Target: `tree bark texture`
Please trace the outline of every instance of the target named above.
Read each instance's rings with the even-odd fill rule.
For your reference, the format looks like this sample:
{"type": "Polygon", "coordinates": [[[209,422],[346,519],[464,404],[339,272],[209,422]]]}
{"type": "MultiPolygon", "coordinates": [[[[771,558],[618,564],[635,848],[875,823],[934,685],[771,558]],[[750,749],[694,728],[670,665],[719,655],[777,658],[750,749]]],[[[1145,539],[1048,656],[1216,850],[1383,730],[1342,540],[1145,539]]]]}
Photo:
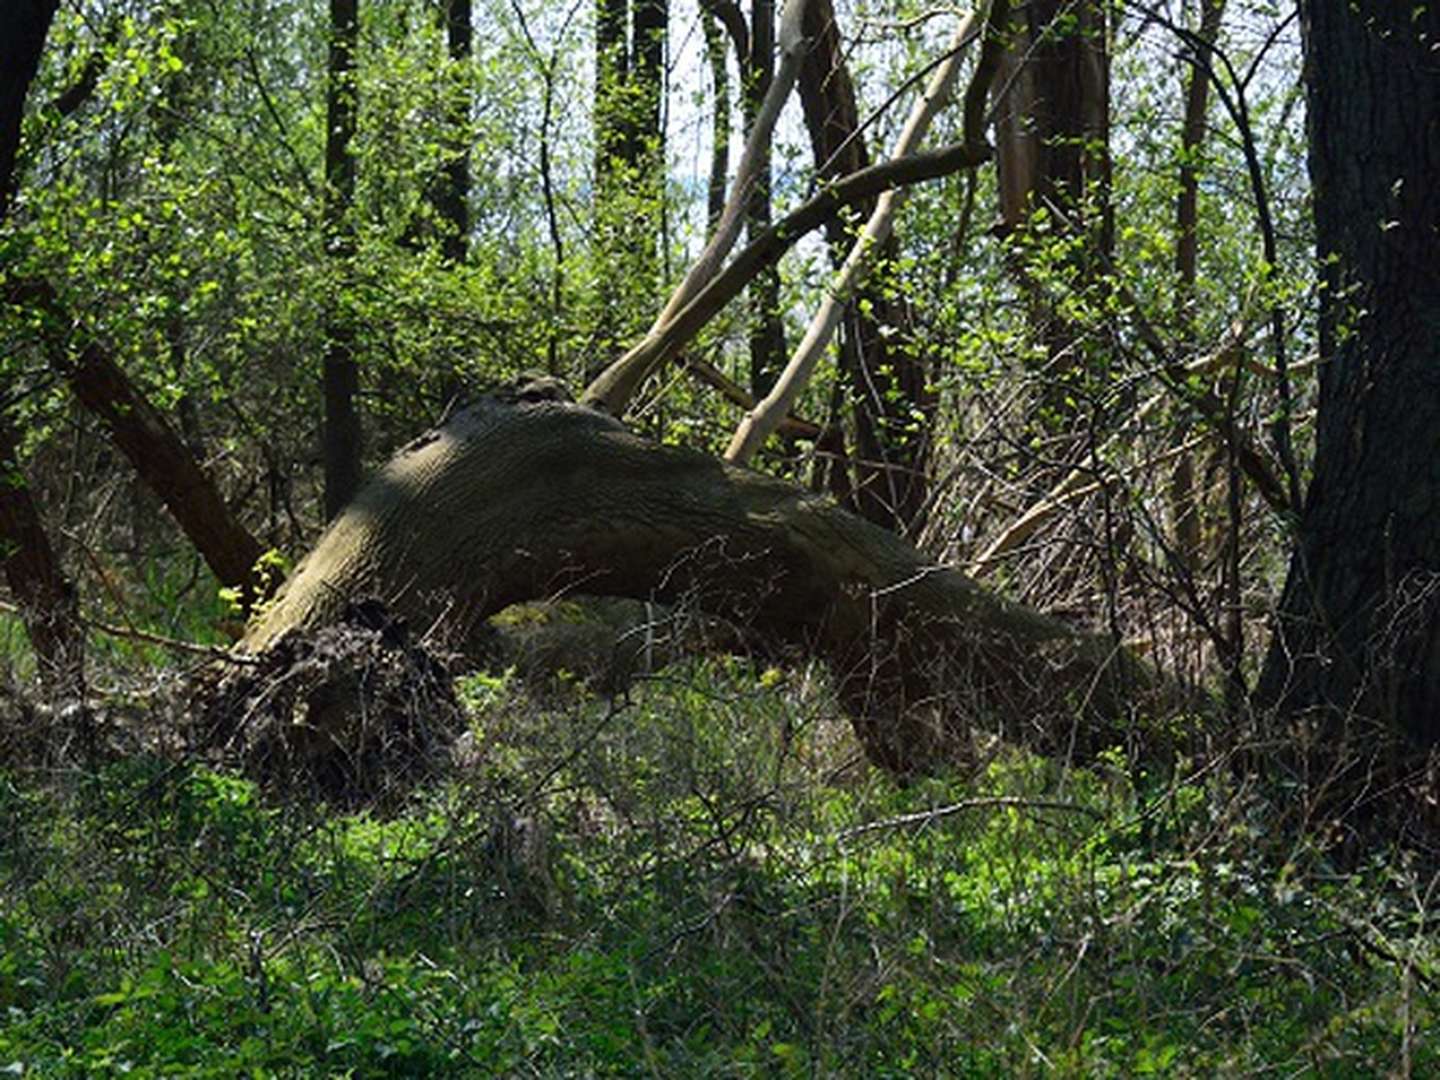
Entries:
{"type": "MultiPolygon", "coordinates": [[[[917,517],[928,499],[929,423],[915,426],[915,415],[933,416],[936,402],[925,365],[913,349],[905,348],[903,330],[911,324],[905,301],[889,290],[863,284],[845,307],[840,336],[840,369],[854,424],[856,450],[850,505],[868,520],[903,535],[916,533],[923,524],[917,517]]],[[[819,179],[826,180],[858,171],[869,165],[869,152],[861,131],[855,86],[850,75],[831,0],[810,0],[805,11],[805,34],[811,42],[797,84],[819,179]]],[[[853,240],[848,222],[838,217],[827,223],[826,238],[835,266],[841,266],[853,240]]],[[[877,261],[884,261],[894,253],[894,240],[887,240],[877,261]]],[[[873,200],[856,208],[861,221],[870,216],[873,200]]]]}
{"type": "MultiPolygon", "coordinates": [[[[786,361],[787,343],[780,308],[780,280],[777,267],[768,267],[757,276],[750,289],[749,390],[757,400],[769,392],[786,361]]],[[[743,118],[747,132],[752,128],[775,75],[776,7],[774,0],[752,0],[748,55],[741,57],[743,118]]],[[[749,195],[746,216],[747,240],[752,242],[770,226],[772,219],[772,155],[769,144],[764,149],[749,195]]]]}
{"type": "Polygon", "coordinates": [[[1001,229],[1008,232],[1022,227],[1034,210],[1052,203],[1078,223],[1083,221],[1086,196],[1100,194],[1102,246],[1109,250],[1108,198],[1109,68],[1105,7],[1090,0],[1034,0],[1010,14],[1011,43],[997,84],[1000,94],[996,128],[1001,229]]]}
{"type": "Polygon", "coordinates": [[[327,519],[332,519],[357,491],[362,477],[361,459],[362,431],[358,408],[359,372],[355,354],[354,328],[344,294],[355,244],[352,217],[357,169],[353,149],[358,113],[355,54],[358,43],[358,0],[330,0],[330,38],[327,79],[325,185],[325,232],[328,252],[335,264],[335,290],[326,319],[323,382],[324,423],[323,450],[325,480],[324,499],[327,519]]]}
{"type": "Polygon", "coordinates": [[[1039,737],[1053,749],[1091,750],[1129,738],[1128,709],[1144,702],[1155,684],[1111,642],[997,598],[957,571],[931,564],[902,539],[838,508],[827,499],[694,451],[648,443],[606,414],[564,401],[536,400],[523,388],[517,395],[482,400],[401,450],[338,518],[247,633],[240,647],[255,653],[275,644],[288,630],[329,624],[358,596],[376,595],[420,629],[460,632],[513,603],[572,591],[694,605],[739,627],[745,639],[766,656],[820,655],[829,661],[859,736],[874,761],[900,771],[926,770],[964,753],[971,729],[1039,737]]]}
{"type": "Polygon", "coordinates": [[[1325,281],[1321,294],[1320,393],[1314,469],[1272,644],[1259,688],[1260,701],[1293,716],[1314,716],[1325,733],[1341,732],[1346,717],[1378,722],[1423,747],[1440,742],[1440,185],[1440,6],[1372,0],[1344,3],[1302,2],[1317,244],[1325,281]]]}

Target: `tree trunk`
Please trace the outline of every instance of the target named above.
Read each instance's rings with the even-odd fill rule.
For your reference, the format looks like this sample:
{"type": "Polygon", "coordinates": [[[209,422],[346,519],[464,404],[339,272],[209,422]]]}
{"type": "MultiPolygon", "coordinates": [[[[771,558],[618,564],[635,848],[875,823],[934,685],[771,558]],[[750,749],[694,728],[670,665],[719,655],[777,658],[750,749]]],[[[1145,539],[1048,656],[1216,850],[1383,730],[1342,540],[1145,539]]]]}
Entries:
{"type": "Polygon", "coordinates": [[[327,519],[333,519],[358,489],[362,475],[361,462],[362,431],[357,402],[359,375],[355,354],[355,332],[344,289],[355,250],[353,214],[356,174],[353,146],[358,112],[355,60],[358,37],[357,0],[330,0],[330,41],[328,59],[325,178],[325,234],[327,250],[334,263],[331,300],[325,327],[325,355],[323,368],[325,507],[327,519]]]}
{"type": "Polygon", "coordinates": [[[84,631],[79,619],[76,593],[59,564],[19,463],[19,436],[4,413],[0,411],[0,559],[8,587],[18,607],[34,654],[42,689],[53,701],[84,701],[84,631]]]}
{"type": "MultiPolygon", "coordinates": [[[[47,694],[56,701],[84,698],[84,632],[79,620],[75,590],[61,568],[24,475],[19,456],[21,438],[5,409],[14,402],[0,399],[0,565],[19,610],[36,659],[38,673],[47,694]]],[[[51,22],[59,5],[53,0],[20,0],[9,17],[10,25],[0,39],[0,226],[7,219],[18,184],[16,168],[25,103],[40,61],[51,22]]]]}
{"type": "MultiPolygon", "coordinates": [[[[450,121],[451,135],[457,142],[446,163],[436,208],[445,226],[442,249],[446,259],[455,264],[463,263],[467,254],[470,225],[469,205],[470,183],[470,104],[468,96],[469,79],[462,81],[466,93],[457,93],[450,121]]],[[[453,69],[467,73],[472,54],[473,32],[472,0],[446,0],[446,28],[448,53],[453,69]]]]}
{"type": "Polygon", "coordinates": [[[1314,472],[1259,692],[1261,702],[1310,721],[1329,745],[1348,729],[1374,745],[1372,722],[1425,748],[1440,742],[1440,269],[1440,79],[1435,50],[1440,40],[1440,6],[1378,0],[1326,3],[1302,2],[1317,242],[1324,280],[1321,296],[1320,394],[1314,472]]]}
{"type": "MultiPolygon", "coordinates": [[[[935,402],[923,361],[893,333],[909,326],[907,306],[893,291],[863,284],[845,307],[840,335],[840,371],[854,423],[856,450],[850,505],[870,521],[903,535],[916,533],[923,523],[917,520],[928,494],[926,469],[930,446],[928,423],[914,431],[915,415],[933,417],[935,402]]],[[[860,128],[857,100],[830,0],[810,0],[805,13],[805,31],[811,43],[797,84],[819,178],[826,180],[862,169],[869,164],[869,153],[860,128]]],[[[827,240],[835,267],[842,265],[853,242],[847,222],[838,218],[827,224],[827,240]]],[[[887,239],[878,262],[893,254],[894,242],[887,239]]],[[[859,207],[861,219],[869,216],[874,203],[859,207]]]]}
{"type": "Polygon", "coordinates": [[[5,17],[7,25],[4,34],[0,36],[0,222],[6,218],[18,184],[16,167],[26,96],[37,71],[51,22],[58,7],[58,0],[15,0],[5,17]]]}
{"type": "MultiPolygon", "coordinates": [[[[780,306],[780,280],[777,267],[768,267],[757,276],[750,289],[749,380],[751,394],[759,400],[769,392],[786,361],[787,346],[780,306]]],[[[774,77],[775,23],[776,13],[774,0],[752,0],[748,57],[741,57],[743,118],[747,132],[752,126],[774,77]]],[[[746,219],[748,241],[752,242],[770,226],[772,218],[771,153],[767,145],[750,193],[746,219]]]]}
{"type": "MultiPolygon", "coordinates": [[[[1082,290],[1099,278],[1113,245],[1109,187],[1109,68],[1106,6],[1093,0],[1033,0],[1010,15],[1011,43],[996,85],[1001,88],[996,123],[996,147],[999,212],[998,232],[1003,236],[1018,233],[1042,243],[1049,235],[1068,243],[1078,236],[1086,239],[1065,261],[1073,282],[1067,288],[1082,290]],[[1038,230],[1036,212],[1047,212],[1038,230]]],[[[1057,420],[1073,419],[1075,394],[1066,385],[1085,371],[1078,326],[1055,311],[1057,297],[1047,296],[1021,265],[1017,266],[1018,279],[1030,295],[1033,327],[1047,354],[1047,381],[1042,399],[1048,416],[1057,420]]]]}
{"type": "Polygon", "coordinates": [[[702,5],[702,28],[704,33],[706,56],[710,68],[713,90],[711,125],[711,156],[707,192],[707,238],[714,233],[724,210],[729,163],[731,127],[730,83],[725,38],[719,19],[710,8],[702,5]]]}
{"type": "Polygon", "coordinates": [[[648,443],[605,414],[523,387],[503,399],[484,399],[404,448],[376,474],[305,559],[241,643],[254,653],[273,645],[290,629],[330,624],[358,596],[379,596],[417,627],[458,634],[510,604],[570,591],[688,604],[731,621],[757,650],[769,656],[820,655],[831,663],[841,696],[871,757],[889,769],[922,771],[964,755],[972,727],[1040,738],[1052,749],[1093,750],[1131,738],[1127,709],[1144,706],[1154,683],[1114,644],[990,595],[960,572],[931,564],[906,542],[810,493],[693,451],[648,443]]]}
{"type": "MultiPolygon", "coordinates": [[[[1206,136],[1210,82],[1208,57],[1198,56],[1190,67],[1181,137],[1180,189],[1176,204],[1176,321],[1182,349],[1187,355],[1199,349],[1195,337],[1195,293],[1198,264],[1198,212],[1199,178],[1198,157],[1206,136]]],[[[1201,564],[1201,507],[1194,474],[1194,452],[1186,450],[1181,452],[1171,473],[1169,490],[1177,555],[1192,572],[1201,564]]],[[[1226,0],[1203,0],[1198,35],[1201,42],[1212,47],[1218,38],[1226,0]]],[[[1177,409],[1172,421],[1173,443],[1178,446],[1189,437],[1191,425],[1185,409],[1177,409]]]]}
{"type": "Polygon", "coordinates": [[[598,280],[599,352],[603,357],[640,329],[635,295],[651,295],[660,284],[659,259],[665,157],[663,121],[666,45],[669,13],[668,0],[596,0],[595,90],[593,112],[596,195],[593,204],[597,259],[610,270],[598,280]]]}

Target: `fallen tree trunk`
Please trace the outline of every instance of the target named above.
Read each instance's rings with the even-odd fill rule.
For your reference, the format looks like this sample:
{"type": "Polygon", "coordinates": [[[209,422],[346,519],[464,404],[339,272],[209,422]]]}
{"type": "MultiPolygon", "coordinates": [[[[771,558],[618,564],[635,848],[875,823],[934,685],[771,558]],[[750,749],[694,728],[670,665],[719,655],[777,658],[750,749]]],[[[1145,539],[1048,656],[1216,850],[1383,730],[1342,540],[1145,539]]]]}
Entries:
{"type": "Polygon", "coordinates": [[[840,696],[871,759],[898,772],[924,771],[965,753],[975,730],[1040,741],[1050,750],[1101,748],[1130,738],[1133,706],[1154,702],[1160,684],[1109,641],[996,597],[958,571],[932,564],[907,543],[809,492],[694,451],[648,443],[602,412],[556,399],[532,386],[473,404],[398,452],[336,520],[240,642],[242,650],[262,653],[293,629],[313,629],[332,623],[359,596],[377,596],[421,633],[461,633],[512,603],[568,592],[628,596],[696,607],[732,622],[755,649],[771,657],[820,655],[832,664],[840,696]]]}

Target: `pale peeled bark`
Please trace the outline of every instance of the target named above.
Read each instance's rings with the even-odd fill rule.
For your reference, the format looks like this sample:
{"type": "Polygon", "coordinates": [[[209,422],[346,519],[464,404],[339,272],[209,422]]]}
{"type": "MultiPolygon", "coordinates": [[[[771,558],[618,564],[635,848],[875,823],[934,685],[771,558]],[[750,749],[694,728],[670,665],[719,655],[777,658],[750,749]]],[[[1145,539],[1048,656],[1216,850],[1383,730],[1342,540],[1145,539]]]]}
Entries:
{"type": "MultiPolygon", "coordinates": [[[[882,194],[841,267],[835,275],[802,340],[774,387],[736,429],[724,458],[735,464],[747,464],[754,454],[785,419],[829,345],[850,297],[854,294],[874,258],[891,234],[895,212],[903,198],[903,189],[892,189],[882,194]]],[[[948,56],[934,72],[923,94],[916,102],[891,154],[892,161],[902,159],[915,151],[939,110],[948,102],[961,66],[961,47],[974,35],[975,15],[966,14],[958,27],[948,56]]]]}

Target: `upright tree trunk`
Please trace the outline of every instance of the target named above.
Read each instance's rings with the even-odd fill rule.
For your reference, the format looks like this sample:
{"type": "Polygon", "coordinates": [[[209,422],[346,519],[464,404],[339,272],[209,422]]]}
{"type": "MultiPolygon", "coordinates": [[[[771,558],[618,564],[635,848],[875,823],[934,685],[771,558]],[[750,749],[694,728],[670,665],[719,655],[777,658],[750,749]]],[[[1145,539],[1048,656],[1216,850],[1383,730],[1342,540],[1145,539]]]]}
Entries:
{"type": "Polygon", "coordinates": [[[596,36],[594,124],[596,195],[594,204],[597,257],[602,268],[599,280],[599,333],[601,358],[639,329],[638,309],[631,297],[652,294],[659,285],[659,259],[665,172],[663,116],[665,81],[665,55],[669,13],[668,0],[595,0],[596,36]]]}
{"type": "MultiPolygon", "coordinates": [[[[1033,0],[1010,14],[1012,40],[996,86],[1001,88],[996,124],[999,230],[1003,236],[1022,231],[1042,242],[1048,235],[1060,240],[1086,239],[1069,265],[1074,278],[1071,288],[1083,288],[1100,274],[1102,261],[1097,255],[1110,253],[1113,233],[1109,200],[1109,74],[1107,6],[1097,0],[1033,0]],[[1037,212],[1048,212],[1044,231],[1032,229],[1037,212]]],[[[1077,327],[1054,310],[1054,299],[1039,292],[1021,267],[1019,276],[1032,295],[1032,318],[1049,358],[1045,404],[1055,419],[1073,412],[1065,382],[1085,369],[1077,327]]]]}
{"type": "Polygon", "coordinates": [[[324,228],[327,251],[332,261],[332,292],[326,317],[324,365],[323,369],[325,506],[326,518],[333,518],[353,496],[361,480],[362,429],[358,410],[359,369],[355,358],[355,330],[345,294],[355,248],[353,217],[356,171],[353,147],[358,114],[355,56],[358,40],[358,0],[330,0],[330,36],[327,79],[324,228]]]}
{"type": "MultiPolygon", "coordinates": [[[[1352,721],[1376,722],[1424,747],[1440,742],[1440,185],[1440,123],[1440,5],[1372,0],[1340,3],[1302,1],[1317,243],[1322,270],[1320,395],[1314,470],[1273,640],[1259,687],[1260,700],[1292,716],[1311,718],[1328,743],[1352,721]]],[[[1374,745],[1365,727],[1350,730],[1374,745]]]]}
{"type": "MultiPolygon", "coordinates": [[[[780,309],[780,281],[777,267],[770,267],[757,276],[750,289],[751,316],[749,342],[750,368],[749,374],[750,392],[758,399],[768,393],[786,360],[786,341],[780,309]]],[[[774,0],[752,0],[748,57],[740,59],[743,82],[743,112],[747,131],[751,127],[774,76],[775,25],[776,13],[774,0]]],[[[771,155],[767,149],[751,193],[747,215],[747,239],[752,241],[769,227],[772,218],[771,155]]]]}
{"type": "Polygon", "coordinates": [[[731,134],[730,85],[725,36],[717,16],[710,9],[702,9],[702,20],[707,60],[711,73],[714,95],[712,106],[711,134],[712,138],[710,168],[707,189],[707,236],[713,233],[724,211],[729,164],[730,138],[731,134]]]}
{"type": "MultiPolygon", "coordinates": [[[[75,590],[65,575],[44,527],[19,458],[21,436],[7,411],[14,402],[0,397],[0,565],[29,637],[43,687],[55,701],[84,697],[84,633],[79,621],[75,590]]],[[[6,222],[18,184],[16,168],[26,98],[38,68],[50,25],[59,4],[54,0],[19,0],[7,17],[8,25],[0,40],[0,227],[6,222]]]]}
{"type": "MultiPolygon", "coordinates": [[[[450,122],[450,135],[457,143],[448,156],[436,208],[444,225],[442,249],[447,260],[454,264],[463,263],[467,254],[470,225],[469,205],[470,183],[470,104],[467,92],[456,95],[450,122]]],[[[446,29],[448,53],[452,66],[458,74],[467,72],[473,48],[473,13],[471,0],[446,0],[446,29]]],[[[469,80],[464,80],[461,85],[468,90],[469,80]]]]}
{"type": "Polygon", "coordinates": [[[58,0],[14,0],[4,16],[5,28],[0,37],[0,223],[6,218],[18,184],[16,167],[26,96],[37,71],[50,25],[58,6],[58,0]]]}
{"type": "Polygon", "coordinates": [[[20,438],[6,414],[0,410],[0,563],[30,640],[42,686],[47,696],[56,701],[84,700],[84,631],[79,619],[76,593],[59,564],[18,459],[20,438]]]}
{"type": "MultiPolygon", "coordinates": [[[[1181,136],[1180,188],[1176,206],[1176,318],[1181,347],[1187,354],[1196,350],[1194,310],[1198,260],[1198,215],[1199,171],[1197,157],[1205,141],[1210,83],[1208,58],[1198,55],[1190,66],[1181,136]]],[[[1194,474],[1194,452],[1182,450],[1171,473],[1170,496],[1177,554],[1187,567],[1195,568],[1200,562],[1200,509],[1194,474]]],[[[1210,46],[1217,40],[1226,0],[1202,0],[1202,14],[1198,32],[1200,40],[1210,46]]],[[[1174,440],[1177,445],[1189,437],[1190,425],[1184,415],[1174,418],[1174,440]]]]}
{"type": "MultiPolygon", "coordinates": [[[[905,302],[891,291],[867,283],[846,306],[840,336],[840,370],[855,429],[855,461],[849,504],[866,519],[900,534],[916,533],[928,490],[926,470],[930,445],[928,423],[915,426],[915,416],[932,417],[935,403],[924,361],[904,346],[904,331],[910,322],[905,302]]],[[[799,92],[819,176],[822,180],[856,171],[870,164],[866,143],[859,129],[858,104],[830,0],[810,0],[805,12],[805,31],[811,42],[799,80],[799,92]]],[[[827,224],[827,241],[836,267],[844,261],[852,241],[848,222],[839,218],[827,224]]],[[[887,241],[881,259],[894,250],[893,241],[887,241]]],[[[861,206],[859,217],[867,217],[873,205],[861,206]]]]}

